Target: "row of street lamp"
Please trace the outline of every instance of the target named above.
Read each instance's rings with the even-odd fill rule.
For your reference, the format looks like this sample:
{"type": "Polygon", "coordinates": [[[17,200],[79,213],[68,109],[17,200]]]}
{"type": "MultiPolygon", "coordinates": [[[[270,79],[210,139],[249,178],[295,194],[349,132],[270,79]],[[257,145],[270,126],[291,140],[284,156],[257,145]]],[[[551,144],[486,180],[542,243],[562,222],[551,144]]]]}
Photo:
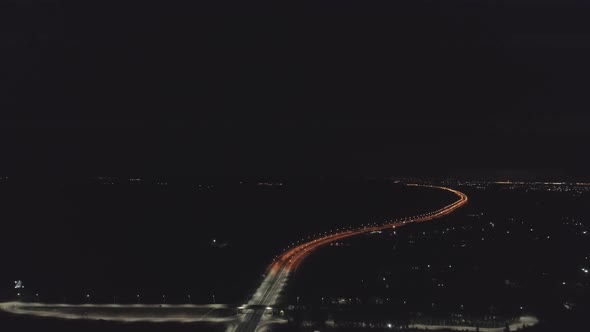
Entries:
{"type": "Polygon", "coordinates": [[[277,254],[273,259],[274,261],[290,249],[300,244],[316,242],[332,235],[354,231],[358,231],[365,230],[372,227],[379,227],[391,225],[395,228],[395,224],[400,223],[403,225],[409,222],[412,222],[418,219],[426,218],[436,216],[442,213],[449,208],[461,203],[462,199],[449,205],[431,212],[424,213],[414,216],[387,220],[381,223],[377,222],[362,224],[359,226],[340,227],[335,230],[321,232],[315,235],[311,235],[293,242],[283,250],[281,254],[277,254]]]}
{"type": "MultiPolygon", "coordinates": [[[[91,294],[85,294],[85,298],[87,302],[89,302],[91,297],[91,294]]],[[[191,294],[187,295],[188,303],[192,304],[192,299],[191,294]]],[[[162,304],[166,304],[166,294],[162,295],[162,304]]],[[[140,302],[141,298],[140,293],[136,295],[138,305],[140,302]]],[[[19,292],[16,294],[18,299],[22,299],[23,294],[19,292]]],[[[216,299],[215,294],[212,294],[212,300],[214,304],[216,303],[216,299]]],[[[36,301],[39,302],[39,294],[37,293],[36,292],[35,297],[36,301]]],[[[115,305],[116,301],[116,297],[117,296],[113,295],[113,302],[115,305]]],[[[65,301],[65,295],[64,297],[64,303],[65,301]]]]}

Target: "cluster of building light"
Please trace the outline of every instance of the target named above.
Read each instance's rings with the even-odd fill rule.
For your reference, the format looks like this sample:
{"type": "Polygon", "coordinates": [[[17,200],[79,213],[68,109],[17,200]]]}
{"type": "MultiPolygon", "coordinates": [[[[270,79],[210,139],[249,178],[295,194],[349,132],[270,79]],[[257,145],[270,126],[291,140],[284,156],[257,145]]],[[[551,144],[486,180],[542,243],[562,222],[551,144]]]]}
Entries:
{"type": "Polygon", "coordinates": [[[283,186],[283,183],[281,182],[261,182],[256,184],[259,186],[265,186],[270,187],[283,186]]]}
{"type": "Polygon", "coordinates": [[[573,194],[574,196],[578,196],[585,192],[590,192],[590,183],[582,182],[544,182],[512,181],[508,180],[502,181],[472,180],[464,180],[450,179],[442,182],[443,185],[458,186],[462,186],[469,187],[481,190],[486,190],[490,188],[498,188],[510,190],[540,191],[561,192],[567,192],[573,194]]]}

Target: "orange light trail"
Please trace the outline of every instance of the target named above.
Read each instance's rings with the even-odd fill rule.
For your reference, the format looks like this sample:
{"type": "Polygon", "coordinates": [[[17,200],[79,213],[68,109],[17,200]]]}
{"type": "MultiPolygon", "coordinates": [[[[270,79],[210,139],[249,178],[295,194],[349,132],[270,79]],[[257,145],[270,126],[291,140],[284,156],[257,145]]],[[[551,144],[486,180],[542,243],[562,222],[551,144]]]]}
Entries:
{"type": "Polygon", "coordinates": [[[436,188],[450,192],[458,196],[458,200],[438,210],[399,220],[389,221],[379,225],[368,226],[364,226],[354,229],[334,233],[317,238],[289,249],[276,259],[269,267],[269,273],[274,274],[284,269],[288,272],[296,270],[304,259],[313,251],[332,242],[358,235],[390,228],[395,228],[412,223],[422,222],[432,220],[449,214],[467,203],[468,197],[463,193],[459,191],[445,187],[408,184],[408,186],[416,186],[436,188]]]}

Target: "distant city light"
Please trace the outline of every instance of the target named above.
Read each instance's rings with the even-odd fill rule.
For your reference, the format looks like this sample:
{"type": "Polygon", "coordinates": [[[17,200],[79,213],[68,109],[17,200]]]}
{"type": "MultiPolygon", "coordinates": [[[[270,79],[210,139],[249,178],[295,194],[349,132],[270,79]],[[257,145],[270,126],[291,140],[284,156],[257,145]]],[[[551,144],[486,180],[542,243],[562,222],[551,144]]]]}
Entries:
{"type": "Polygon", "coordinates": [[[16,289],[20,289],[24,288],[24,286],[21,280],[17,280],[15,281],[14,282],[15,286],[13,287],[16,289]]]}

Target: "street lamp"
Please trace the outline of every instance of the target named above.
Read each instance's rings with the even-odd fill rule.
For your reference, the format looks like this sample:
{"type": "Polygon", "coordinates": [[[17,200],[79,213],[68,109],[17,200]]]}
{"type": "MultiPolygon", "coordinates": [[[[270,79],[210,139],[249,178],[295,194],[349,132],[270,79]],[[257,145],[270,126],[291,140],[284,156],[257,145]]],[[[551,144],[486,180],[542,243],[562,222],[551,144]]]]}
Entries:
{"type": "Polygon", "coordinates": [[[188,298],[189,304],[192,304],[191,296],[189,293],[188,298]]]}
{"type": "Polygon", "coordinates": [[[166,304],[166,296],[164,295],[162,295],[163,300],[163,304],[166,304]]]}
{"type": "Polygon", "coordinates": [[[140,295],[138,294],[136,295],[137,301],[138,305],[140,302],[140,295]]]}

